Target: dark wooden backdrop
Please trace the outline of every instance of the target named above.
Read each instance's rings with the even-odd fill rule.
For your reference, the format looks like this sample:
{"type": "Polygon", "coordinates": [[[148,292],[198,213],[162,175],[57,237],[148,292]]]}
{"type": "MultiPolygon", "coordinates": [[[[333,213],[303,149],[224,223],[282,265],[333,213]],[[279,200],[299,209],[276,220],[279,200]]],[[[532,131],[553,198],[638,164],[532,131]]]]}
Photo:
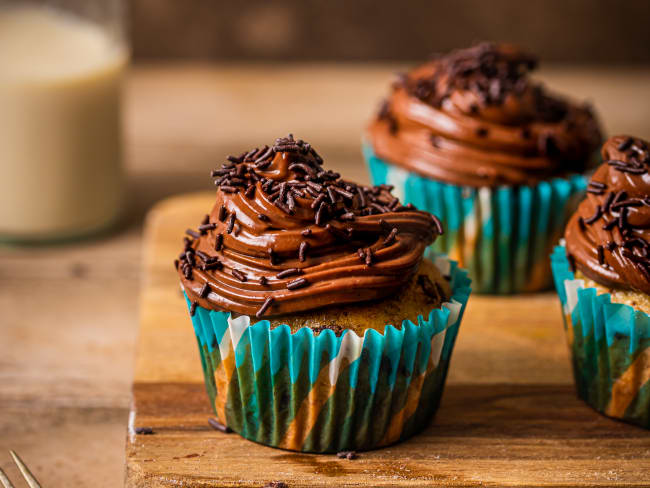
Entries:
{"type": "Polygon", "coordinates": [[[126,0],[130,2],[132,39],[136,59],[182,58],[228,60],[417,60],[433,52],[467,45],[475,40],[503,40],[516,42],[539,54],[544,60],[578,62],[650,63],[650,0],[349,0],[126,0]]]}

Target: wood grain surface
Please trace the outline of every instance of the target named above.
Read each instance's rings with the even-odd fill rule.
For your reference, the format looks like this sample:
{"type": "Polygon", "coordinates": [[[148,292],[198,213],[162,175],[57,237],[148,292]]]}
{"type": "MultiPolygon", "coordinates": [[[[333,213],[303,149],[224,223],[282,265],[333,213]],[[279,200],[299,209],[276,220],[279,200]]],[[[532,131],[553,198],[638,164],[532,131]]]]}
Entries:
{"type": "Polygon", "coordinates": [[[192,327],[178,285],[178,278],[172,266],[184,229],[198,222],[214,202],[211,192],[170,198],[157,205],[147,219],[144,248],[144,268],[139,343],[136,364],[131,428],[151,427],[154,435],[130,435],[127,445],[127,487],[153,487],[262,486],[273,479],[287,482],[290,487],[345,486],[552,486],[557,487],[646,486],[650,477],[650,432],[600,416],[576,398],[569,369],[558,299],[551,293],[511,297],[471,297],[454,353],[447,387],[436,419],[423,433],[403,443],[384,449],[362,453],[357,460],[339,459],[335,456],[294,453],[257,445],[238,436],[215,431],[206,424],[212,413],[203,385],[201,368],[192,327]]]}
{"type": "Polygon", "coordinates": [[[136,57],[165,59],[174,58],[291,61],[337,60],[342,61],[392,60],[397,61],[424,59],[432,54],[468,45],[479,40],[507,41],[519,44],[540,56],[543,61],[596,62],[650,62],[650,34],[645,23],[650,16],[650,3],[645,0],[627,0],[623,2],[583,0],[532,0],[521,2],[509,0],[436,0],[409,0],[406,4],[386,0],[325,1],[277,0],[271,3],[260,0],[250,0],[244,4],[227,0],[128,0],[131,7],[132,45],[136,57]]]}

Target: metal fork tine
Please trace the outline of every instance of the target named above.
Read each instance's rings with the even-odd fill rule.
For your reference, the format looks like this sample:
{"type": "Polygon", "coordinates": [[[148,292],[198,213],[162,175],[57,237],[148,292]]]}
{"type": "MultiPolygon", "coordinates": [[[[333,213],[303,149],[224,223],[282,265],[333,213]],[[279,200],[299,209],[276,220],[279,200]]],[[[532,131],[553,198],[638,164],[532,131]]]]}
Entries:
{"type": "Polygon", "coordinates": [[[41,488],[41,486],[34,476],[27,467],[17,454],[12,450],[9,451],[15,463],[18,467],[25,480],[30,488],[41,488]]]}
{"type": "Polygon", "coordinates": [[[4,471],[0,468],[0,481],[2,484],[4,488],[15,488],[13,484],[12,484],[7,476],[4,471]]]}

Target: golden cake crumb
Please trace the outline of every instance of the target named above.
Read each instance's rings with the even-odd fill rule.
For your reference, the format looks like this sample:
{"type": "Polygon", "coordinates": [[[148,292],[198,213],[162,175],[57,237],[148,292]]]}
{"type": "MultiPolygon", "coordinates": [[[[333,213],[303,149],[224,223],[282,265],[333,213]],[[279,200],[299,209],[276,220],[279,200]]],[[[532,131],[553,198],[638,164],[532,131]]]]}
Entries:
{"type": "Polygon", "coordinates": [[[650,314],[650,296],[644,293],[628,290],[623,290],[609,287],[596,282],[586,277],[579,270],[575,274],[576,278],[584,280],[586,288],[596,288],[599,295],[607,293],[611,294],[611,301],[615,303],[620,303],[629,305],[638,310],[645,312],[646,314],[650,314]]]}
{"type": "Polygon", "coordinates": [[[373,329],[383,333],[385,326],[391,324],[400,329],[402,320],[408,319],[417,324],[418,314],[428,318],[429,313],[432,309],[439,308],[443,302],[448,301],[451,294],[451,287],[449,281],[445,279],[435,265],[427,259],[423,259],[418,271],[404,289],[394,296],[381,300],[356,304],[343,304],[295,314],[270,318],[271,327],[276,327],[282,324],[288,324],[294,332],[303,327],[308,326],[318,332],[327,329],[331,329],[338,335],[346,329],[351,329],[361,336],[366,329],[373,329]]]}

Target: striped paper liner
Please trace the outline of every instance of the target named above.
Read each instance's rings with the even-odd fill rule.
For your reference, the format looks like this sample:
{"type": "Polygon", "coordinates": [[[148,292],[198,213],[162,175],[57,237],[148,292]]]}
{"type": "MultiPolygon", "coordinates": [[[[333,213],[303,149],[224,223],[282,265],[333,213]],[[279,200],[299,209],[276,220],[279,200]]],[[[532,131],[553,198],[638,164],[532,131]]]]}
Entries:
{"type": "Polygon", "coordinates": [[[433,250],[447,255],[468,271],[475,292],[506,294],[537,291],[550,288],[552,282],[548,256],[563,233],[566,222],[586,190],[586,178],[582,175],[574,175],[568,178],[557,178],[532,186],[468,187],[439,182],[389,163],[376,156],[369,144],[363,143],[363,151],[373,184],[394,184],[393,194],[406,203],[412,203],[419,209],[435,214],[444,223],[445,233],[433,243],[433,250]]]}
{"type": "Polygon", "coordinates": [[[650,429],[650,315],[625,304],[613,303],[609,294],[598,294],[596,288],[586,288],[584,280],[576,279],[570,268],[564,246],[557,246],[550,259],[556,288],[562,305],[564,324],[572,360],[575,383],[579,397],[596,410],[609,416],[650,429]]]}
{"type": "Polygon", "coordinates": [[[438,407],[458,329],[470,292],[470,282],[465,271],[446,258],[436,255],[435,263],[443,273],[451,276],[452,298],[441,307],[431,311],[428,317],[419,316],[417,324],[405,319],[399,328],[386,324],[383,334],[369,328],[361,337],[351,330],[346,330],[338,337],[329,329],[316,334],[306,326],[293,333],[287,325],[271,328],[267,319],[253,323],[249,316],[232,317],[230,313],[197,308],[192,320],[198,342],[207,390],[218,420],[246,438],[270,446],[304,452],[337,452],[345,450],[365,450],[388,445],[409,437],[427,426],[438,407]]]}

